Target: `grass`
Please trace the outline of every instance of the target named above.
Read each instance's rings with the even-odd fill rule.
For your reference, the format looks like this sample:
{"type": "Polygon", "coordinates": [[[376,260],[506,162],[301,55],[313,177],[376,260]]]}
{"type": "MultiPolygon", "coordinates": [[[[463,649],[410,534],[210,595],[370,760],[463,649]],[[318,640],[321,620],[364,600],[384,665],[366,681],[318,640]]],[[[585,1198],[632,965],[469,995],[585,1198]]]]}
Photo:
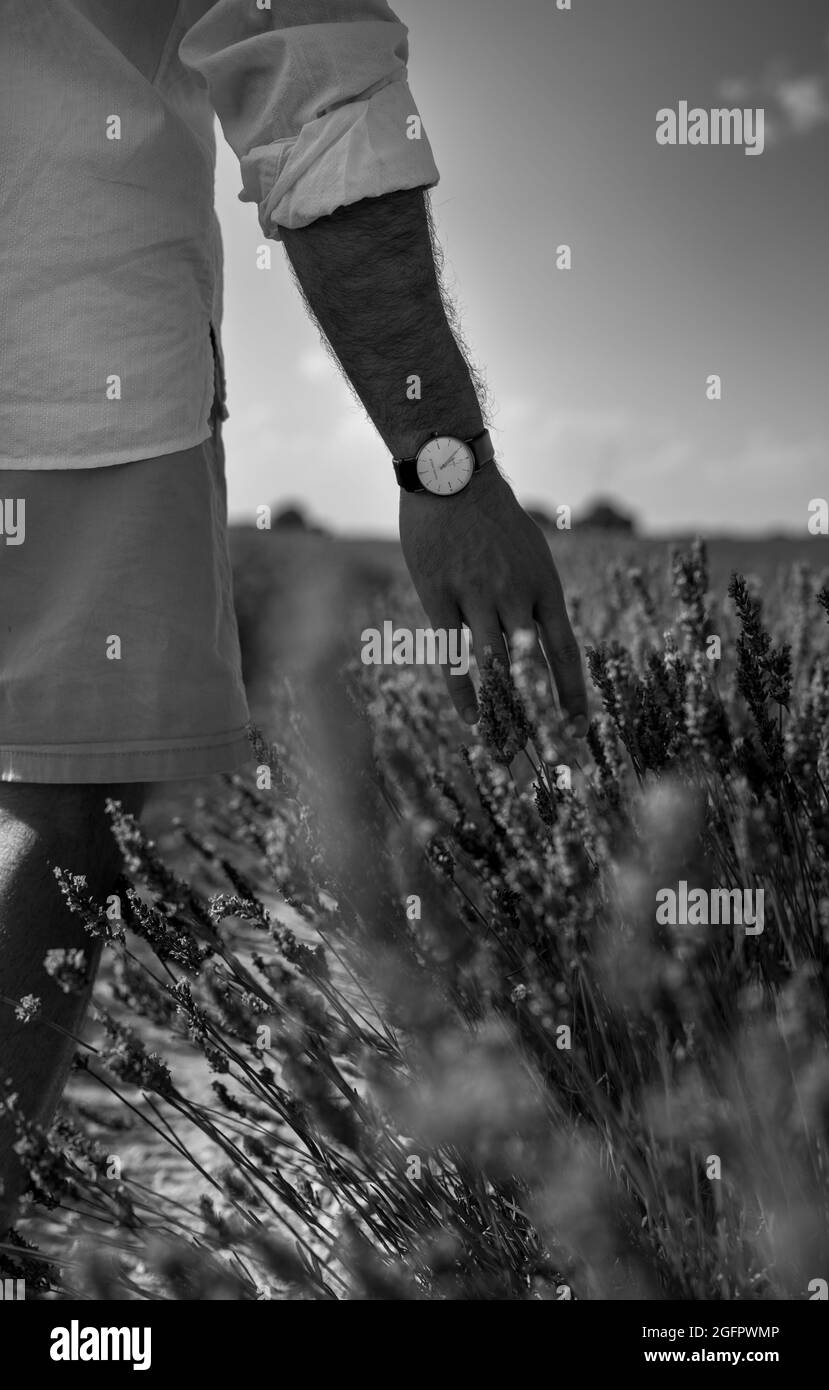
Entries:
{"type": "Polygon", "coordinates": [[[485,672],[485,715],[476,734],[461,730],[434,672],[361,667],[358,633],[380,617],[419,623],[394,552],[322,539],[261,537],[237,536],[240,616],[256,716],[266,730],[251,771],[156,801],[149,818],[157,843],[115,809],[113,822],[126,859],[119,920],[86,901],[85,885],[63,874],[66,898],[108,945],[96,1013],[63,1114],[48,1136],[19,1126],[31,1178],[30,1204],[5,1267],[51,1296],[261,1299],[807,1299],[829,1273],[826,1167],[829,1096],[826,1014],[829,923],[829,605],[823,548],[809,547],[813,566],[758,549],[726,596],[727,552],[718,547],[712,580],[700,545],[669,559],[666,546],[554,541],[592,673],[593,709],[588,743],[572,744],[558,727],[530,649],[516,651],[511,683],[497,666],[485,672]],[[705,889],[763,889],[765,929],[658,923],[655,895],[683,881],[705,889]]]}

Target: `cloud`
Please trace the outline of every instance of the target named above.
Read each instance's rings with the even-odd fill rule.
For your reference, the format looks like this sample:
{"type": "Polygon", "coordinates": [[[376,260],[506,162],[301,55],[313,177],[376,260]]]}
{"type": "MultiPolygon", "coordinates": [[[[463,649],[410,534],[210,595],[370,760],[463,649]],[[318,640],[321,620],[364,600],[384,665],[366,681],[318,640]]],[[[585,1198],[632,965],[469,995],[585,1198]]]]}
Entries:
{"type": "Polygon", "coordinates": [[[521,500],[548,508],[566,502],[577,512],[594,497],[607,495],[634,513],[646,531],[669,532],[692,530],[750,534],[777,530],[804,533],[809,498],[826,494],[825,449],[822,439],[807,435],[793,439],[769,429],[734,430],[725,437],[649,412],[612,410],[549,409],[537,401],[533,412],[520,396],[503,401],[498,420],[509,443],[502,461],[521,500]]]}
{"type": "Polygon", "coordinates": [[[777,87],[776,98],[788,122],[792,134],[807,134],[819,125],[829,121],[829,77],[805,76],[782,82],[777,87]]]}
{"type": "Polygon", "coordinates": [[[815,130],[829,123],[829,60],[824,70],[810,73],[793,74],[785,63],[778,60],[768,64],[763,72],[755,78],[729,77],[720,82],[718,90],[721,99],[733,104],[763,107],[766,113],[765,131],[767,143],[809,135],[815,130]]]}
{"type": "Polygon", "coordinates": [[[315,382],[322,381],[337,371],[329,356],[321,346],[313,346],[302,351],[296,359],[295,366],[297,373],[307,381],[315,382]]]}

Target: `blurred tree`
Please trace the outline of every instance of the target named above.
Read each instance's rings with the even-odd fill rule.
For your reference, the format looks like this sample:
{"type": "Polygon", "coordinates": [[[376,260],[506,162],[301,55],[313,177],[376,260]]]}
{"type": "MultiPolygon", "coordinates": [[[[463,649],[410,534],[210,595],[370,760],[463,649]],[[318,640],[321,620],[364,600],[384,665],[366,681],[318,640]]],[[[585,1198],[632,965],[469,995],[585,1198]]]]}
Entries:
{"type": "Polygon", "coordinates": [[[309,524],[305,513],[299,505],[291,504],[278,508],[274,506],[272,510],[272,530],[310,530],[309,524]]]}
{"type": "Polygon", "coordinates": [[[634,517],[618,507],[608,499],[600,498],[590,503],[578,520],[578,526],[635,534],[636,529],[634,517]]]}

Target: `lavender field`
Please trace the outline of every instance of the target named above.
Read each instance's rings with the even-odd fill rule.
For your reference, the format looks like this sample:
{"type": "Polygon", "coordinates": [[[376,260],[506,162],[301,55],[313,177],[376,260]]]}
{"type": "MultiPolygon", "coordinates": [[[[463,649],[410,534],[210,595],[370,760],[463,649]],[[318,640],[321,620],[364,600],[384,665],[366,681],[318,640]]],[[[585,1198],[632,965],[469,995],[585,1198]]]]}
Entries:
{"type": "Polygon", "coordinates": [[[155,792],[142,831],[116,812],[114,829],[127,855],[117,917],[88,900],[66,864],[62,891],[108,945],[89,1032],[59,1121],[48,1136],[20,1127],[31,1183],[29,1202],[3,1266],[45,1297],[475,1300],[801,1300],[823,1296],[829,1279],[827,977],[829,934],[829,559],[825,541],[677,543],[569,535],[552,538],[591,676],[592,721],[587,742],[570,742],[551,710],[544,677],[528,650],[515,649],[511,681],[496,664],[484,672],[484,717],[475,732],[459,725],[434,671],[361,666],[360,630],[381,618],[421,623],[395,546],[246,531],[233,534],[239,612],[257,755],[242,775],[155,792]],[[683,883],[706,894],[763,894],[762,930],[734,921],[658,921],[658,895],[683,883]]]}

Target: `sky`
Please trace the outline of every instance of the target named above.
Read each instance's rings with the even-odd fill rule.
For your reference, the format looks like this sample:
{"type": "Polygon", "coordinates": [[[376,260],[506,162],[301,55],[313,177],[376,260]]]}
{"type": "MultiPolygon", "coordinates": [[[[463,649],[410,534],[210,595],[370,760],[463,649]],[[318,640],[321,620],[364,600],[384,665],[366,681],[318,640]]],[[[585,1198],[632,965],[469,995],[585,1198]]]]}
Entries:
{"type": "MultiPolygon", "coordinates": [[[[445,258],[447,287],[458,307],[466,340],[488,383],[498,459],[524,505],[580,508],[599,495],[632,512],[645,532],[806,533],[809,500],[829,492],[828,224],[829,86],[829,6],[798,0],[573,0],[570,12],[547,0],[391,0],[410,32],[409,81],[442,176],[431,200],[445,258]],[[656,112],[685,100],[692,107],[763,107],[766,148],[754,157],[739,147],[658,145],[656,112]],[[572,247],[572,270],[556,269],[556,247],[572,247]],[[707,379],[720,375],[723,399],[707,399],[707,379]]],[[[270,271],[256,269],[256,250],[263,240],[253,205],[239,203],[239,163],[219,137],[216,203],[225,242],[225,348],[230,416],[225,426],[231,520],[252,522],[258,505],[300,503],[314,520],[345,534],[395,535],[398,497],[387,450],[320,345],[275,242],[270,271]]]]}

